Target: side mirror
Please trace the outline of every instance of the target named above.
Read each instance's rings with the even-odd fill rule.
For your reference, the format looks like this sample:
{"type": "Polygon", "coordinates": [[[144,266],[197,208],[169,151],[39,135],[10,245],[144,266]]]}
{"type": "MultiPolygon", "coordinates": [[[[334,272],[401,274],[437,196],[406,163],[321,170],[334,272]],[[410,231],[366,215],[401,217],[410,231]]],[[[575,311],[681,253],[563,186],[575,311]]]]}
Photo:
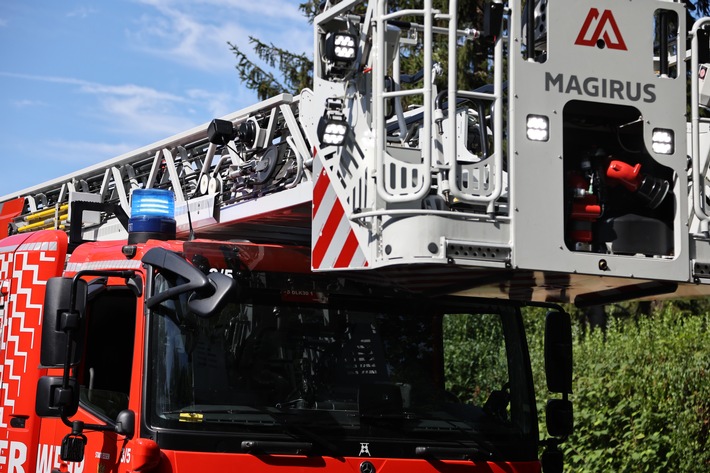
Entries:
{"type": "Polygon", "coordinates": [[[41,366],[47,368],[61,368],[65,365],[67,354],[67,345],[70,344],[68,365],[73,366],[78,364],[83,351],[83,342],[85,333],[84,315],[87,297],[87,283],[83,280],[76,280],[76,290],[72,298],[73,286],[72,278],[55,277],[48,280],[46,288],[42,330],[40,361],[41,366]],[[74,307],[70,307],[73,299],[74,307]]]}
{"type": "Polygon", "coordinates": [[[564,399],[554,399],[547,402],[546,411],[546,424],[548,432],[551,436],[564,438],[570,435],[573,431],[573,407],[571,401],[564,399]]]}
{"type": "Polygon", "coordinates": [[[545,328],[545,368],[548,391],[555,393],[572,394],[572,368],[573,360],[571,326],[570,315],[563,311],[554,310],[547,312],[545,328]]]}
{"type": "Polygon", "coordinates": [[[115,432],[120,435],[122,435],[131,440],[135,432],[135,413],[131,410],[123,410],[118,413],[116,420],[115,432]]]}
{"type": "Polygon", "coordinates": [[[208,279],[214,290],[213,294],[204,298],[196,298],[189,300],[188,307],[192,312],[201,317],[208,317],[214,314],[217,310],[225,301],[228,294],[237,289],[237,284],[234,279],[221,273],[214,272],[208,274],[208,279]]]}
{"type": "Polygon", "coordinates": [[[547,448],[544,450],[541,459],[542,469],[543,473],[563,473],[564,467],[564,459],[563,452],[558,447],[558,442],[548,440],[547,448]]]}
{"type": "Polygon", "coordinates": [[[79,403],[79,386],[75,378],[68,378],[67,386],[63,388],[63,377],[57,376],[44,376],[39,379],[37,387],[35,406],[35,410],[38,416],[43,417],[70,417],[77,413],[79,403]]]}

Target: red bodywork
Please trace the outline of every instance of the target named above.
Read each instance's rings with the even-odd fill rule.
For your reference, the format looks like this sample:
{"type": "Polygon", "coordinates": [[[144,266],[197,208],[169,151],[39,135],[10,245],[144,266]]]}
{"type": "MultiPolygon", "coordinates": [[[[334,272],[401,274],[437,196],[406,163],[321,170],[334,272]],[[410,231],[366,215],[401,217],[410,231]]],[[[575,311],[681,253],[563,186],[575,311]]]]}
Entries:
{"type": "Polygon", "coordinates": [[[25,197],[18,197],[18,198],[8,201],[0,203],[0,238],[6,238],[9,234],[8,229],[13,220],[22,213],[24,207],[25,197]]]}
{"type": "MultiPolygon", "coordinates": [[[[377,473],[465,473],[470,472],[539,473],[540,462],[499,463],[379,458],[366,456],[342,458],[277,455],[260,455],[160,450],[157,443],[140,437],[144,372],[145,335],[144,296],[137,297],[132,373],[128,407],[136,414],[135,438],[129,440],[110,432],[88,431],[84,462],[64,464],[59,457],[61,441],[70,430],[60,419],[37,417],[35,413],[35,392],[38,378],[46,374],[61,375],[61,370],[38,369],[41,331],[42,310],[46,281],[53,276],[71,276],[83,269],[134,269],[146,280],[141,258],[151,247],[160,246],[183,253],[188,260],[195,254],[206,256],[212,268],[225,269],[225,256],[238,256],[242,266],[252,270],[310,272],[309,249],[276,245],[230,244],[230,253],[225,253],[224,243],[197,240],[192,242],[166,242],[152,241],[137,246],[133,257],[125,256],[122,251],[125,242],[97,242],[80,245],[65,264],[68,239],[62,231],[42,231],[5,238],[0,243],[0,258],[2,341],[0,383],[0,473],[50,473],[54,470],[75,473],[149,471],[168,473],[214,471],[218,472],[243,471],[254,473],[300,472],[328,470],[333,473],[360,473],[371,471],[361,466],[367,460],[377,473]]],[[[81,407],[72,419],[98,425],[104,422],[81,407]]],[[[125,284],[121,278],[111,278],[108,286],[125,284]]]]}

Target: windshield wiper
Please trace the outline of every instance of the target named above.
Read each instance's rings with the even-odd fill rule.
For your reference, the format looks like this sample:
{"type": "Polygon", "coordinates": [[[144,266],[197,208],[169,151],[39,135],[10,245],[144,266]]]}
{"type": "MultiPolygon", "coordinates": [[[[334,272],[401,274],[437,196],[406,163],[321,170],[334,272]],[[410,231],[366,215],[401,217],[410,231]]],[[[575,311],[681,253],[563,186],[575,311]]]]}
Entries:
{"type": "Polygon", "coordinates": [[[303,442],[304,444],[308,444],[313,448],[313,443],[320,448],[325,450],[330,456],[339,457],[340,455],[336,446],[324,437],[314,432],[310,429],[302,425],[287,421],[287,416],[299,414],[285,413],[281,413],[275,417],[281,426],[289,433],[295,436],[304,437],[312,441],[313,442],[303,442]]]}
{"type": "Polygon", "coordinates": [[[425,446],[418,446],[414,449],[417,456],[426,457],[431,457],[439,459],[456,459],[479,460],[490,460],[493,456],[493,452],[485,448],[479,444],[475,446],[469,447],[448,447],[427,445],[425,446]]]}
{"type": "Polygon", "coordinates": [[[185,408],[163,412],[164,415],[185,414],[263,414],[262,411],[251,409],[243,409],[219,407],[194,407],[196,408],[185,407],[185,408]]]}
{"type": "MultiPolygon", "coordinates": [[[[425,457],[427,456],[440,459],[447,458],[460,458],[474,460],[487,460],[500,453],[494,447],[485,445],[480,441],[471,438],[471,435],[476,433],[481,434],[473,429],[465,429],[457,422],[451,419],[418,417],[416,419],[421,422],[435,422],[445,424],[453,431],[467,436],[463,443],[458,443],[454,446],[444,445],[422,445],[415,448],[416,455],[425,457]]],[[[486,444],[490,445],[487,441],[486,444]]]]}
{"type": "Polygon", "coordinates": [[[285,454],[308,455],[312,450],[313,444],[309,442],[289,441],[252,440],[241,441],[241,448],[245,453],[254,454],[285,454]]]}
{"type": "MultiPolygon", "coordinates": [[[[313,432],[306,426],[290,421],[289,417],[298,417],[299,414],[292,412],[277,412],[261,408],[250,408],[223,406],[195,406],[164,413],[165,414],[175,414],[189,416],[216,415],[225,414],[234,415],[241,414],[267,416],[274,426],[282,427],[284,433],[288,433],[295,437],[305,438],[309,441],[287,440],[280,441],[264,440],[246,440],[241,443],[241,447],[244,452],[254,454],[290,454],[307,455],[313,450],[314,445],[334,456],[339,456],[337,447],[324,437],[313,432]]],[[[233,418],[233,423],[239,423],[245,419],[233,418]]],[[[210,420],[200,418],[200,422],[210,420]]]]}

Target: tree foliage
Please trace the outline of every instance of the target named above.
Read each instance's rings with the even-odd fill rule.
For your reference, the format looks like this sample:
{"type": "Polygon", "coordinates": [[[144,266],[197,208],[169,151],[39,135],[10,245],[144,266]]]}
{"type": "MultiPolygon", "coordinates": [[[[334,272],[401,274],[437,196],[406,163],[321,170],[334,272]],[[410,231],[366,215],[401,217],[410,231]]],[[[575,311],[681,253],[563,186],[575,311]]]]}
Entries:
{"type": "Polygon", "coordinates": [[[686,3],[689,7],[689,11],[693,13],[693,16],[697,18],[697,17],[706,16],[710,14],[710,0],[686,0],[686,3]]]}
{"type": "Polygon", "coordinates": [[[247,88],[256,92],[259,99],[263,100],[281,93],[288,92],[296,94],[302,89],[312,85],[312,77],[313,61],[305,54],[296,54],[278,47],[272,44],[267,44],[251,36],[250,43],[258,58],[265,63],[268,67],[279,71],[280,77],[276,76],[273,72],[264,69],[257,64],[238,47],[234,44],[228,43],[237,60],[236,67],[241,81],[247,88]]]}
{"type": "MultiPolygon", "coordinates": [[[[255,37],[250,37],[249,44],[253,50],[255,56],[264,66],[262,66],[242,48],[232,43],[227,43],[237,60],[236,68],[240,79],[245,87],[256,92],[260,100],[285,92],[296,94],[305,87],[312,87],[312,76],[313,66],[312,53],[295,53],[271,43],[267,44],[255,37]]],[[[489,46],[481,41],[467,41],[458,48],[457,57],[458,66],[460,70],[458,88],[469,90],[484,84],[488,81],[488,72],[489,46]]],[[[458,2],[459,29],[473,28],[478,30],[482,28],[484,0],[462,0],[458,2]]],[[[416,47],[403,50],[402,69],[404,73],[415,74],[422,66],[421,48],[416,47]]],[[[434,59],[446,70],[448,59],[446,38],[439,36],[436,40],[434,59]]],[[[298,5],[307,21],[312,22],[319,11],[319,1],[311,0],[298,5]]],[[[413,0],[401,0],[396,2],[391,2],[392,8],[405,9],[420,7],[421,1],[413,0]]],[[[448,0],[434,0],[434,7],[443,11],[448,11],[448,0]]],[[[446,83],[446,74],[437,77],[437,84],[443,88],[446,83]]],[[[410,20],[420,22],[421,19],[411,18],[410,20]]]]}
{"type": "MultiPolygon", "coordinates": [[[[457,65],[459,72],[457,82],[457,88],[464,90],[472,90],[489,82],[489,75],[490,43],[482,39],[475,40],[459,41],[459,46],[457,50],[457,65]]],[[[458,30],[471,29],[481,31],[483,27],[483,5],[487,2],[484,0],[462,0],[457,3],[458,30]]],[[[404,49],[402,59],[402,71],[412,74],[421,69],[422,61],[421,47],[404,49]]],[[[434,61],[440,64],[445,72],[448,66],[448,51],[447,37],[440,35],[435,35],[435,45],[433,53],[434,61]]],[[[397,9],[410,9],[421,8],[421,1],[412,0],[395,1],[397,9]]],[[[448,12],[449,4],[448,0],[433,0],[433,8],[444,12],[448,12]]],[[[446,72],[435,80],[441,90],[446,87],[446,72]]],[[[421,22],[421,18],[408,18],[412,21],[421,22]]],[[[437,26],[448,26],[443,21],[437,26]]]]}
{"type": "MultiPolygon", "coordinates": [[[[683,302],[657,305],[649,316],[629,317],[610,317],[606,330],[587,331],[579,320],[576,325],[574,347],[574,392],[572,399],[574,406],[575,432],[564,445],[566,472],[607,472],[710,471],[710,315],[687,310],[700,304],[683,302]]],[[[541,424],[540,431],[544,433],[544,400],[549,397],[544,385],[544,367],[542,361],[542,316],[534,314],[527,321],[541,424]]]]}
{"type": "MultiPolygon", "coordinates": [[[[635,315],[635,311],[610,311],[609,323],[605,330],[589,330],[583,318],[574,318],[574,372],[573,395],[575,432],[562,446],[565,456],[565,471],[583,473],[605,472],[710,471],[710,313],[694,311],[699,307],[709,308],[706,300],[655,304],[649,315],[635,315]]],[[[452,317],[445,326],[447,358],[459,367],[453,370],[446,365],[448,388],[463,399],[472,394],[475,402],[483,402],[485,395],[476,391],[477,386],[499,383],[496,377],[506,370],[496,364],[475,365],[476,360],[498,356],[494,324],[479,318],[452,317]]],[[[545,437],[544,411],[546,400],[555,397],[546,391],[543,349],[544,309],[528,309],[525,316],[536,394],[541,436],[545,437]]]]}
{"type": "MultiPolygon", "coordinates": [[[[286,92],[296,94],[304,88],[312,86],[312,80],[313,62],[311,58],[312,53],[296,53],[277,46],[272,43],[267,44],[257,38],[250,36],[249,41],[257,58],[271,70],[266,70],[260,66],[247,54],[235,44],[228,43],[230,49],[236,57],[237,61],[236,67],[240,79],[245,87],[256,92],[259,99],[264,100],[270,97],[286,92]],[[273,71],[278,71],[278,77],[273,71]]],[[[318,12],[318,2],[310,0],[299,5],[299,9],[303,12],[310,23],[318,12]]]]}
{"type": "Polygon", "coordinates": [[[508,380],[508,372],[503,331],[501,323],[497,315],[459,314],[446,316],[443,321],[443,335],[446,340],[444,347],[444,367],[447,391],[455,395],[461,401],[483,406],[493,390],[500,389],[508,380]]]}

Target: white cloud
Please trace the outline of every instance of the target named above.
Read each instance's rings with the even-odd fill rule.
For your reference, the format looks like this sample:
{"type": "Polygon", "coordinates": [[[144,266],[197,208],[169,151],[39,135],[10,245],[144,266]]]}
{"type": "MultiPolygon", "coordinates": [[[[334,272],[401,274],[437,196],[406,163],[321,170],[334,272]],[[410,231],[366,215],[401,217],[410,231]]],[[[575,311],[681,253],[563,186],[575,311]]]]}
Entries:
{"type": "Polygon", "coordinates": [[[220,117],[228,114],[234,112],[233,100],[232,95],[225,93],[215,93],[200,89],[191,89],[186,92],[187,96],[195,102],[202,104],[202,107],[207,110],[212,117],[220,117]]]}
{"type": "Polygon", "coordinates": [[[44,158],[59,162],[76,167],[77,169],[90,166],[125,153],[140,146],[121,142],[115,143],[83,141],[79,140],[75,141],[63,140],[51,140],[43,144],[44,158]]]}
{"type": "Polygon", "coordinates": [[[112,118],[106,121],[106,125],[113,127],[118,131],[152,137],[164,136],[174,134],[182,130],[190,128],[196,125],[193,121],[189,120],[180,113],[169,103],[157,101],[146,100],[140,95],[128,97],[107,96],[99,98],[103,111],[112,118]]]}
{"type": "Polygon", "coordinates": [[[165,59],[176,61],[189,67],[223,73],[234,70],[235,58],[226,44],[231,42],[248,49],[249,36],[253,36],[265,42],[299,53],[311,54],[312,44],[311,27],[298,9],[297,3],[290,0],[265,0],[255,1],[233,0],[200,0],[194,1],[166,0],[139,0],[145,5],[152,7],[140,19],[138,28],[130,30],[127,34],[135,46],[142,50],[165,59]]]}
{"type": "Polygon", "coordinates": [[[37,100],[25,99],[20,99],[12,101],[12,105],[18,108],[42,107],[47,105],[45,102],[37,100]]]}
{"type": "Polygon", "coordinates": [[[7,26],[8,22],[6,19],[2,18],[0,18],[0,27],[4,27],[7,26]]]}
{"type": "Polygon", "coordinates": [[[139,21],[138,29],[130,29],[127,33],[134,46],[145,52],[198,70],[211,70],[221,74],[233,68],[234,59],[227,46],[228,41],[236,37],[246,37],[245,33],[235,24],[205,21],[201,21],[189,11],[185,11],[162,5],[154,5],[158,11],[144,14],[139,21]]]}
{"type": "Polygon", "coordinates": [[[96,8],[86,7],[83,6],[78,8],[67,13],[65,17],[72,18],[78,18],[83,19],[87,18],[97,12],[96,8]]]}
{"type": "Polygon", "coordinates": [[[298,8],[298,3],[293,0],[173,0],[136,0],[140,3],[152,6],[159,9],[166,9],[185,10],[196,6],[210,8],[206,11],[212,13],[215,19],[224,18],[226,11],[234,11],[249,14],[255,22],[266,17],[283,19],[283,20],[306,21],[304,17],[298,8]]]}
{"type": "MultiPolygon", "coordinates": [[[[114,133],[124,133],[150,140],[176,133],[195,126],[197,123],[185,117],[184,109],[188,106],[204,108],[201,103],[194,100],[190,92],[184,97],[150,88],[133,84],[115,85],[102,84],[69,77],[41,76],[3,72],[0,71],[1,76],[73,86],[76,92],[93,97],[97,104],[89,104],[80,113],[91,114],[93,119],[100,120],[105,128],[114,133]]],[[[31,104],[30,100],[25,104],[31,104]]]]}
{"type": "Polygon", "coordinates": [[[81,90],[88,93],[99,95],[110,95],[122,97],[139,97],[151,102],[158,101],[179,102],[185,99],[173,94],[158,91],[152,88],[131,84],[127,84],[118,86],[101,84],[78,80],[77,83],[81,85],[81,90]]]}

